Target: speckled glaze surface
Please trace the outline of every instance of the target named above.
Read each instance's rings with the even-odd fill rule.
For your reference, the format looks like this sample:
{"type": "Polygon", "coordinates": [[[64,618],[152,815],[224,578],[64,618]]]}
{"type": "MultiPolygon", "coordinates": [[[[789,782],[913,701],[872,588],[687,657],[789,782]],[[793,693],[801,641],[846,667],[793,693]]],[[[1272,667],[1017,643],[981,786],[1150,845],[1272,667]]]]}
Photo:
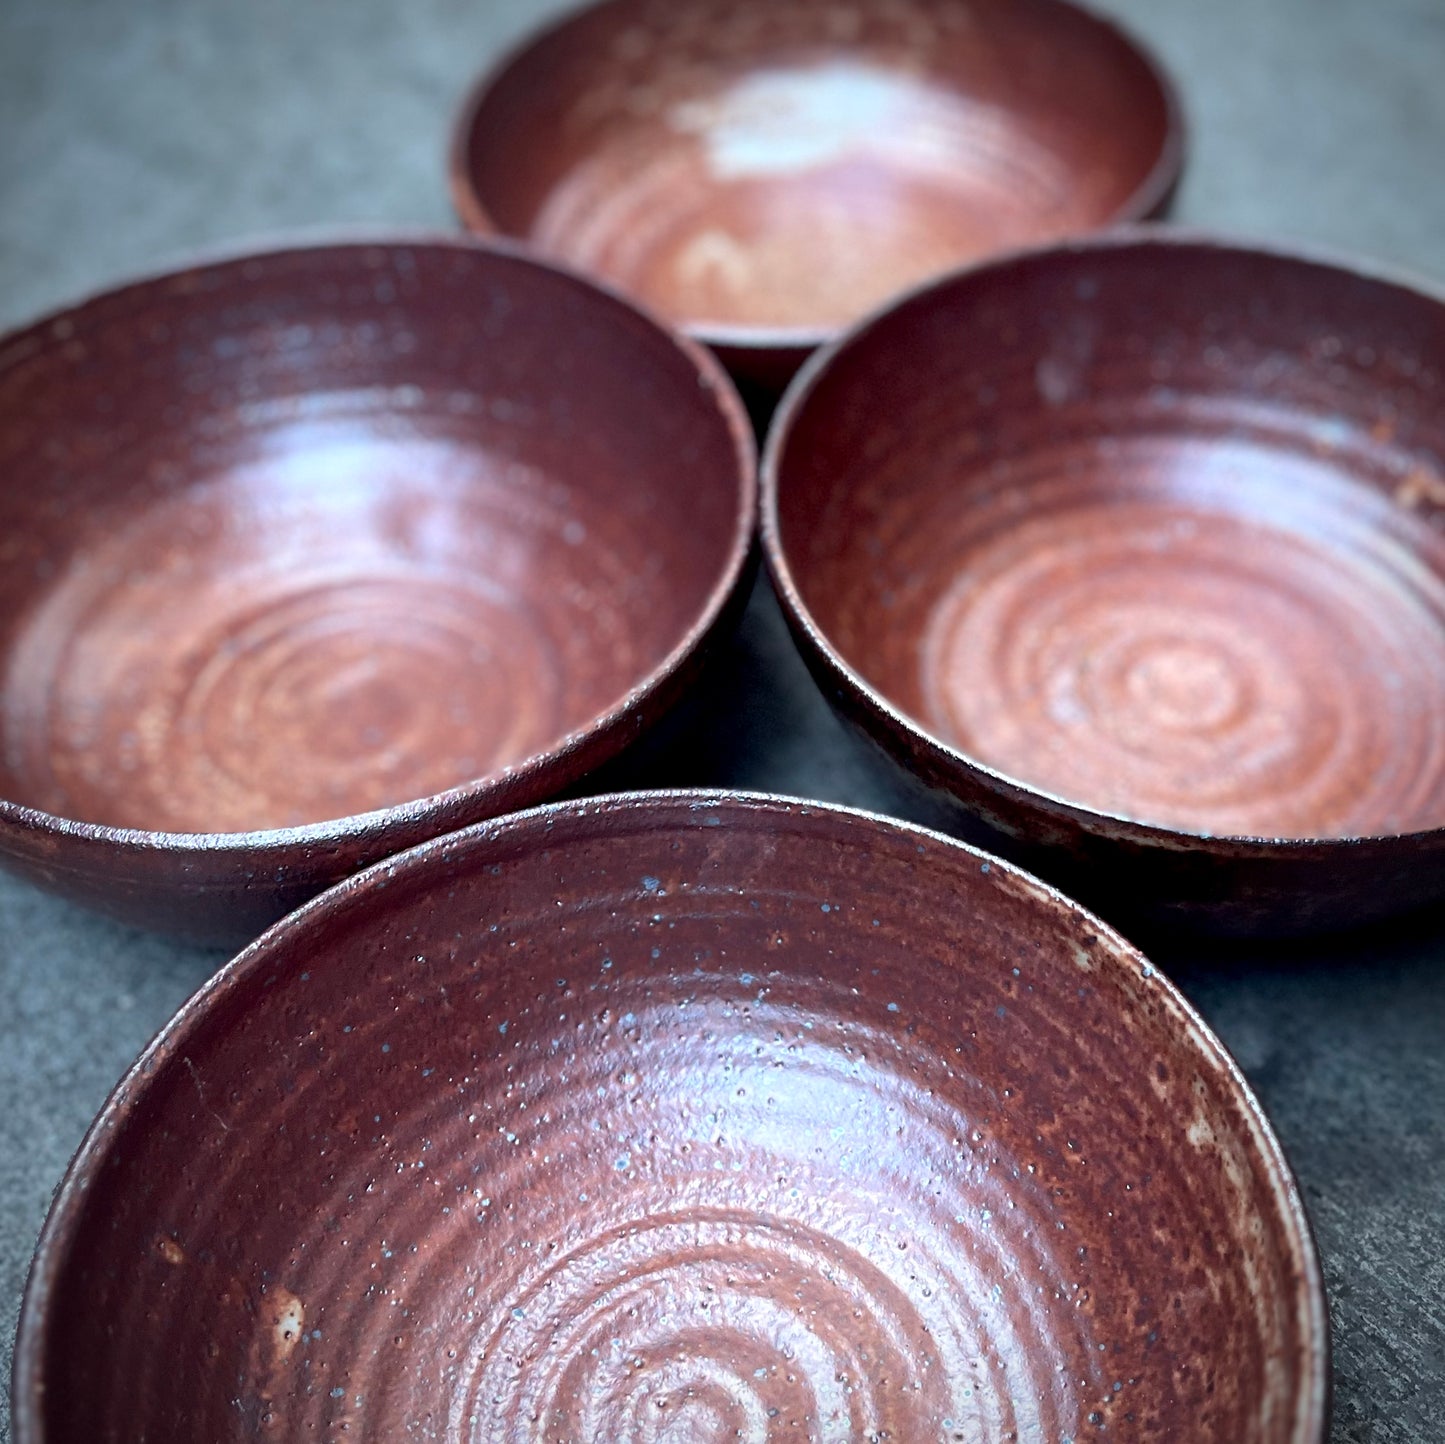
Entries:
{"type": "Polygon", "coordinates": [[[1182,124],[1171,88],[1156,66],[1112,25],[1057,0],[794,0],[606,0],[545,31],[483,78],[464,108],[453,141],[452,186],[458,212],[471,229],[517,235],[626,289],[712,345],[739,376],[779,390],[810,349],[890,295],[950,267],[992,252],[1149,214],[1165,202],[1182,162],[1182,124]]]}
{"type": "Polygon", "coordinates": [[[1445,894],[1445,302],[1399,284],[1314,260],[1186,237],[1136,233],[1016,256],[924,289],[858,330],[791,392],[768,450],[765,529],[769,558],[802,646],[841,705],[928,787],[950,795],[1017,853],[1101,904],[1112,893],[1178,921],[1257,930],[1355,922],[1445,894]]]}
{"type": "Polygon", "coordinates": [[[610,295],[506,248],[423,240],[317,246],[217,261],[106,294],[0,340],[0,859],[141,925],[238,941],[357,866],[454,826],[550,795],[620,746],[666,703],[738,589],[754,521],[753,450],[746,417],[719,366],[610,295]]]}
{"type": "Polygon", "coordinates": [[[198,992],[118,1087],[59,1191],[31,1275],[16,1354],[16,1444],[249,1439],[648,1440],[907,1439],[1048,1444],[1100,1436],[1226,1444],[1319,1444],[1325,1432],[1327,1329],[1318,1268],[1295,1187],[1260,1110],[1222,1048],[1172,986],[1110,929],[1028,876],[938,835],[827,807],[727,794],[644,794],[557,805],[440,839],[349,881],[276,927],[198,992]]]}

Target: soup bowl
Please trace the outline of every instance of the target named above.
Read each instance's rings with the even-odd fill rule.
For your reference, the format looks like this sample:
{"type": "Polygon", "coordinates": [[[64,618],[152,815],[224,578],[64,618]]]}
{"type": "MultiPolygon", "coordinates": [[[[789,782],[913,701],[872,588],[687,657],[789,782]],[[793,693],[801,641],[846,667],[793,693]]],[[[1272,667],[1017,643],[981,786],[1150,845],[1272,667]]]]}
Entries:
{"type": "Polygon", "coordinates": [[[145,927],[234,944],[358,866],[464,823],[551,796],[617,751],[682,691],[708,641],[739,607],[755,517],[754,450],[747,419],[727,378],[710,356],[588,282],[508,248],[414,238],[305,246],[208,262],[111,291],[9,335],[0,351],[0,860],[46,886],[145,927]]]}
{"type": "Polygon", "coordinates": [[[438,839],[343,883],[279,924],[205,985],[155,1041],[105,1105],[57,1197],[28,1283],[14,1368],[16,1443],[431,1437],[465,1440],[933,1439],[1048,1444],[1100,1435],[1206,1444],[1321,1444],[1325,1431],[1327,1329],[1319,1271],[1296,1188],[1260,1108],[1223,1048],[1173,987],[1112,930],[1027,874],[942,836],[838,809],[741,794],[626,795],[550,806],[438,839]]]}
{"type": "Polygon", "coordinates": [[[515,235],[623,288],[716,349],[737,377],[774,396],[807,354],[892,293],[987,253],[1153,214],[1165,205],[1183,162],[1183,126],[1173,88],[1158,66],[1114,24],[1060,0],[792,0],[608,0],[564,18],[505,58],[476,84],[457,121],[451,156],[452,191],[462,221],[477,232],[515,235]]]}
{"type": "Polygon", "coordinates": [[[1425,291],[1351,265],[1212,239],[1124,233],[1016,255],[927,286],[871,319],[811,366],[784,401],[765,456],[764,550],[799,644],[830,696],[962,829],[1021,859],[1111,915],[1244,933],[1348,926],[1445,896],[1445,302],[1425,291]]]}

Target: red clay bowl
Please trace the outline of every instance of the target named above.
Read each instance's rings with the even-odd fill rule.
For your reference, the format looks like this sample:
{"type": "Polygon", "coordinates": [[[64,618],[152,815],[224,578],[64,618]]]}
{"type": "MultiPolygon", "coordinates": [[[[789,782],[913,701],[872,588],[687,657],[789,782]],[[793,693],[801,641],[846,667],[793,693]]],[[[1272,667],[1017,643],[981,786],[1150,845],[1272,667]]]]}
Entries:
{"type": "Polygon", "coordinates": [[[1030,876],[937,835],[839,809],[716,793],[635,795],[556,805],[439,839],[344,883],[272,929],[194,996],[115,1091],[72,1165],[41,1238],[22,1313],[14,1376],[16,1444],[438,1438],[473,1441],[945,1440],[1053,1444],[1099,1437],[1198,1444],[1320,1444],[1327,1414],[1327,1324],[1319,1270],[1296,1188],[1260,1108],[1222,1047],[1176,990],[1108,928],[1030,876]]]}
{"type": "Polygon", "coordinates": [[[1294,931],[1356,923],[1445,896],[1445,302],[1400,284],[1310,258],[1155,233],[1094,240],[1002,260],[919,291],[868,322],[810,367],[783,404],[765,456],[764,548],[798,640],[830,697],[912,775],[996,845],[1113,914],[1230,931],[1294,931]]]}
{"type": "Polygon", "coordinates": [[[715,360],[587,282],[503,247],[410,240],[297,248],[209,263],[101,295],[0,341],[0,860],[45,886],[144,927],[235,944],[358,866],[469,822],[545,798],[615,752],[681,692],[704,642],[738,601],[756,513],[750,425],[715,360]]]}
{"type": "Polygon", "coordinates": [[[476,85],[457,122],[451,156],[453,202],[469,229],[519,236],[637,296],[715,348],[738,376],[779,390],[806,355],[887,296],[980,255],[1153,214],[1165,204],[1183,163],[1182,121],[1172,88],[1155,63],[1111,23],[1056,0],[610,0],[565,18],[505,59],[476,85]]]}

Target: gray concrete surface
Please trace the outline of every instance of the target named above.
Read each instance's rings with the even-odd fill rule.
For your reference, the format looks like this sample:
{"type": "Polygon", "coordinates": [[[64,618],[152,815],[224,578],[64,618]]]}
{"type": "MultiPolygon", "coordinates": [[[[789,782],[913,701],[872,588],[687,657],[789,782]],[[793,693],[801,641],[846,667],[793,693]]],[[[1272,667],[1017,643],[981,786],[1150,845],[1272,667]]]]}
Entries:
{"type": "MultiPolygon", "coordinates": [[[[449,226],[441,153],[452,109],[472,71],[555,4],[505,0],[0,0],[0,326],[202,247],[341,222],[449,226]]],[[[1299,1174],[1322,1249],[1334,1318],[1337,1444],[1430,1444],[1445,1431],[1445,918],[1359,937],[1291,947],[1179,947],[1159,955],[1231,1045],[1260,1092],[1299,1174]]],[[[1193,153],[1175,216],[1186,223],[1355,250],[1445,280],[1445,0],[1111,0],[1107,7],[1151,41],[1179,77],[1192,129],[1193,153]]],[[[92,1114],[146,1039],[222,959],[117,928],[0,876],[0,1376],[8,1377],[15,1308],[49,1197],[92,1114]]],[[[629,780],[760,786],[884,807],[900,804],[833,723],[792,652],[771,599],[761,592],[710,687],[648,753],[614,775],[629,780]]],[[[8,1437],[8,1401],[0,1389],[0,1441],[8,1437]]]]}

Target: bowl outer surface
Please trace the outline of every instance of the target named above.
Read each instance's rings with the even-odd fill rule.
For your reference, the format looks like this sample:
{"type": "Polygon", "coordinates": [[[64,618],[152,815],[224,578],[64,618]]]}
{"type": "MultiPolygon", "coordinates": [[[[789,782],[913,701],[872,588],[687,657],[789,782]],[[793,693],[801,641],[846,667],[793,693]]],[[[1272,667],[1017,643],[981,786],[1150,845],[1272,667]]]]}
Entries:
{"type": "Polygon", "coordinates": [[[892,293],[979,256],[1154,213],[1166,203],[1183,161],[1183,125],[1173,87],[1154,61],[1111,22],[1056,0],[986,0],[965,6],[944,0],[838,5],[827,0],[775,5],[766,0],[613,0],[575,13],[526,42],[480,80],[456,124],[451,163],[454,201],[469,228],[521,236],[638,296],[715,348],[738,377],[778,391],[812,348],[892,293]]]}
{"type": "Polygon", "coordinates": [[[0,582],[0,853],[42,882],[142,925],[234,942],[365,861],[453,827],[554,793],[627,742],[685,685],[699,647],[739,602],[754,517],[753,447],[742,410],[717,365],[615,297],[509,247],[413,239],[304,247],[210,262],[99,296],[0,341],[0,547],[7,561],[0,582]]]}
{"type": "Polygon", "coordinates": [[[479,826],[367,871],[281,923],[204,987],[142,1057],[91,1130],[53,1207],[28,1288],[16,1358],[16,1444],[132,1439],[402,1437],[410,1426],[455,1439],[876,1437],[1054,1441],[1105,1427],[1124,1438],[1315,1442],[1324,1436],[1326,1328],[1318,1268],[1294,1184],[1259,1108],[1222,1048],[1178,993],[1113,932],[1035,880],[937,835],[836,809],[724,794],[657,794],[563,804],[479,826]]]}
{"type": "Polygon", "coordinates": [[[765,551],[800,644],[831,698],[927,790],[958,807],[961,825],[1097,902],[1232,931],[1290,931],[1359,921],[1440,897],[1445,821],[1445,436],[1436,399],[1445,369],[1445,303],[1409,287],[1324,261],[1184,235],[1128,233],[1012,257],[925,288],[872,319],[811,366],[782,407],[765,459],[765,551]]]}

